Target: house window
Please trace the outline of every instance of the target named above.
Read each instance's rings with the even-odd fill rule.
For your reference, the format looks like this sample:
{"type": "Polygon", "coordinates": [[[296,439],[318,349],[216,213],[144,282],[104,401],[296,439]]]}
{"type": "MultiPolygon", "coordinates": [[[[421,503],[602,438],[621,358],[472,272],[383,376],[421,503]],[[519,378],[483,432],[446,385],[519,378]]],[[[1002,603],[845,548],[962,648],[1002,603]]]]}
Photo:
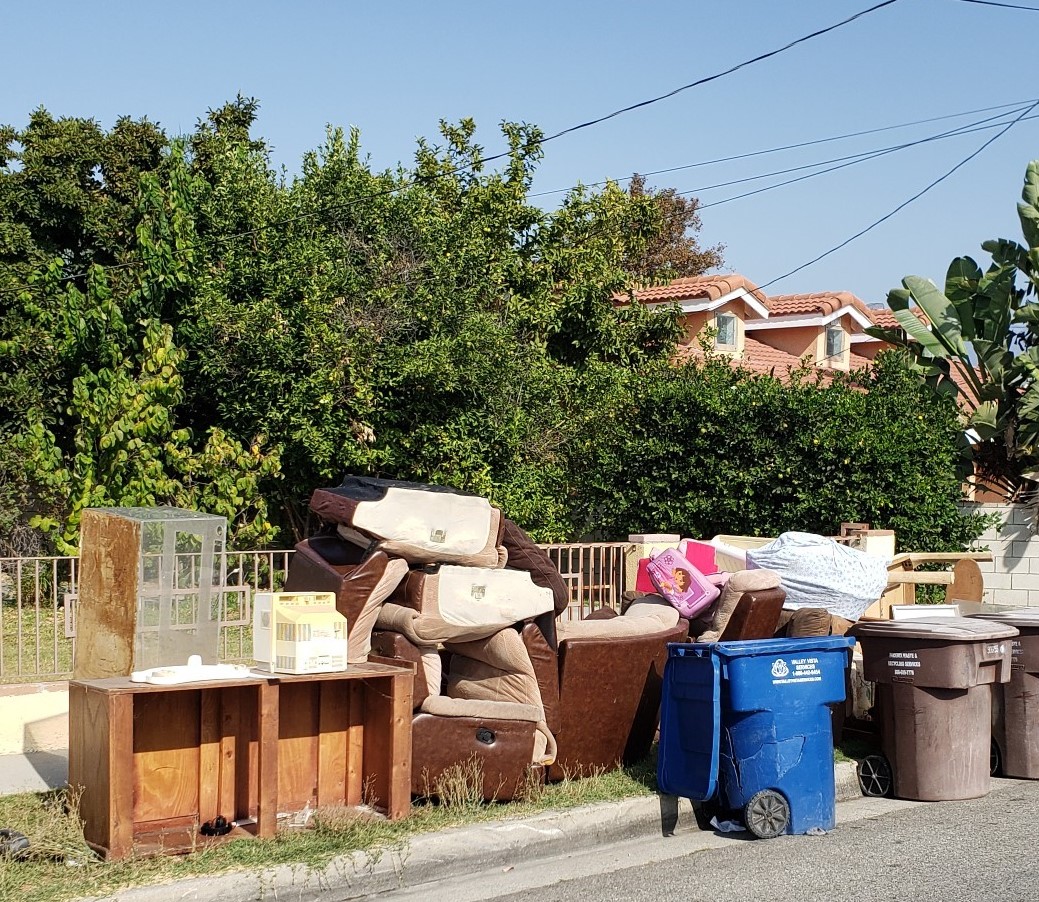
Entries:
{"type": "Polygon", "coordinates": [[[715,343],[716,347],[732,348],[736,348],[737,344],[737,318],[734,314],[728,313],[718,313],[715,318],[715,325],[717,332],[715,343]]]}
{"type": "Polygon", "coordinates": [[[832,365],[839,362],[843,358],[844,350],[844,329],[838,324],[831,324],[826,327],[825,336],[825,359],[828,364],[832,365]]]}

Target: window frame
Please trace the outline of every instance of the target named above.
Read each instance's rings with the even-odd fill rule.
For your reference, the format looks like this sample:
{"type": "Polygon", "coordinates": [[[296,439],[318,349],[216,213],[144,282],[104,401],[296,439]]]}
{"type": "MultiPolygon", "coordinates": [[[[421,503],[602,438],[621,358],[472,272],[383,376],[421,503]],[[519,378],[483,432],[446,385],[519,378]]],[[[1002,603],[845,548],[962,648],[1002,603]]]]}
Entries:
{"type": "Polygon", "coordinates": [[[729,311],[722,311],[716,313],[714,317],[714,326],[716,331],[715,340],[715,347],[719,349],[732,350],[738,350],[739,334],[739,318],[733,313],[729,311]],[[723,341],[723,318],[726,323],[731,322],[731,331],[732,339],[731,343],[723,341]]]}
{"type": "Polygon", "coordinates": [[[824,332],[824,345],[823,349],[825,362],[831,365],[836,362],[843,362],[847,347],[846,336],[846,332],[838,320],[826,326],[824,332]],[[835,336],[839,340],[840,344],[838,351],[831,351],[831,336],[835,336]]]}

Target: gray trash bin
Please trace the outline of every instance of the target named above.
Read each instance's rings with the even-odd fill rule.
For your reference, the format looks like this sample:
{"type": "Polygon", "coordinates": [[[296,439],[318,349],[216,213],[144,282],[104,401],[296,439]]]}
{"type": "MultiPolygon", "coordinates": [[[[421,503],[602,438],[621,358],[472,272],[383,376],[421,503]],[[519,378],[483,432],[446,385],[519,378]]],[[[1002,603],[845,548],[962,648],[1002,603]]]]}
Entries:
{"type": "Polygon", "coordinates": [[[861,643],[864,678],[877,684],[874,714],[879,719],[882,756],[871,756],[860,763],[860,781],[866,794],[881,795],[891,791],[899,798],[930,801],[977,798],[989,793],[990,777],[992,691],[988,686],[1008,682],[1011,671],[1012,639],[1018,635],[1016,627],[977,619],[939,617],[897,621],[859,621],[848,632],[861,643]]]}

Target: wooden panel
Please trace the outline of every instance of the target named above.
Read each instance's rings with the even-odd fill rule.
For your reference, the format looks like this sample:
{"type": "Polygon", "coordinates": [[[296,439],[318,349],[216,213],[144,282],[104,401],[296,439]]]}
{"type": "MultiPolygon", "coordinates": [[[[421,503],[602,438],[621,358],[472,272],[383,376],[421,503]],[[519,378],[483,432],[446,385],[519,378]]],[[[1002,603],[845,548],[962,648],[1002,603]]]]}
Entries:
{"type": "Polygon", "coordinates": [[[350,694],[345,685],[337,681],[324,681],[314,685],[319,692],[319,736],[317,798],[318,804],[323,806],[344,804],[346,799],[350,694]]]}
{"type": "Polygon", "coordinates": [[[384,809],[391,820],[405,816],[410,809],[412,688],[413,674],[406,672],[386,678],[366,680],[365,730],[363,740],[365,781],[371,792],[370,803],[384,809]]]}
{"type": "Polygon", "coordinates": [[[317,785],[319,742],[319,703],[318,684],[310,682],[282,682],[280,688],[278,744],[278,805],[280,811],[295,811],[317,803],[317,785]]]}
{"type": "MultiPolygon", "coordinates": [[[[238,688],[229,688],[220,693],[220,751],[219,812],[229,820],[236,819],[247,814],[247,808],[239,802],[240,794],[238,786],[237,773],[239,768],[238,749],[241,736],[241,717],[245,710],[245,690],[238,688]]],[[[243,766],[248,760],[247,751],[242,760],[243,766]]]]}
{"type": "Polygon", "coordinates": [[[76,680],[129,675],[133,670],[139,572],[140,526],[138,522],[87,508],[83,511],[81,522],[81,548],[77,608],[77,646],[73,673],[76,680]]]}
{"type": "Polygon", "coordinates": [[[200,762],[199,757],[201,695],[199,690],[184,690],[177,692],[151,693],[135,695],[133,743],[133,759],[134,795],[133,819],[136,824],[183,816],[196,817],[199,811],[200,762]]]}
{"type": "Polygon", "coordinates": [[[205,689],[200,691],[200,723],[199,727],[200,741],[199,745],[198,814],[200,823],[210,820],[220,814],[226,814],[229,809],[222,806],[221,787],[222,746],[221,741],[221,689],[205,689]]]}
{"type": "Polygon", "coordinates": [[[365,722],[366,717],[365,700],[366,696],[365,684],[359,681],[351,681],[344,687],[349,697],[349,720],[346,739],[347,755],[347,766],[345,803],[354,807],[370,800],[364,798],[364,770],[363,766],[365,722]]]}
{"type": "Polygon", "coordinates": [[[952,573],[948,571],[895,571],[889,574],[889,584],[904,584],[925,585],[929,584],[942,585],[951,585],[954,578],[952,573]]]}
{"type": "Polygon", "coordinates": [[[133,807],[134,799],[134,782],[132,768],[126,764],[131,760],[134,734],[133,717],[134,707],[132,697],[125,695],[117,695],[110,700],[108,717],[110,758],[107,763],[111,811],[110,816],[109,846],[110,854],[119,857],[129,854],[133,850],[134,831],[133,807]]]}
{"type": "Polygon", "coordinates": [[[983,575],[977,563],[973,560],[964,559],[957,562],[953,569],[953,582],[946,591],[946,603],[967,602],[981,602],[984,594],[984,582],[983,575]]]}
{"type": "Polygon", "coordinates": [[[108,773],[109,762],[112,757],[109,740],[109,713],[106,699],[102,694],[92,692],[85,686],[69,683],[69,749],[68,780],[70,788],[83,790],[80,800],[80,815],[84,822],[85,839],[93,845],[107,848],[109,843],[109,826],[112,820],[111,789],[108,773]]]}
{"type": "Polygon", "coordinates": [[[391,820],[405,817],[410,813],[411,798],[410,793],[412,769],[412,737],[411,728],[413,702],[412,698],[414,675],[410,672],[398,673],[391,677],[392,691],[391,720],[389,725],[391,732],[391,775],[387,815],[391,820]]]}
{"type": "Polygon", "coordinates": [[[250,793],[255,792],[255,796],[250,795],[250,811],[252,811],[252,798],[256,799],[257,833],[261,836],[267,837],[275,835],[279,787],[279,775],[278,758],[280,723],[280,685],[276,682],[264,682],[259,689],[257,705],[254,709],[257,720],[258,741],[250,745],[250,773],[256,776],[250,782],[250,793]]]}

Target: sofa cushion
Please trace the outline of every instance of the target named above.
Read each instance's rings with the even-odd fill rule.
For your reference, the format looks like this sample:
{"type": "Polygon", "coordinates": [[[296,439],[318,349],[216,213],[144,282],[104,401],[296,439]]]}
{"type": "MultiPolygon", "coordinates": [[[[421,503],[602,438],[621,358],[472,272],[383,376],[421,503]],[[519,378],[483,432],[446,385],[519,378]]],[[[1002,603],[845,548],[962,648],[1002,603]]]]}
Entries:
{"type": "Polygon", "coordinates": [[[546,552],[535,544],[524,530],[508,518],[505,518],[502,543],[507,553],[506,568],[527,571],[535,584],[551,590],[556,614],[560,613],[569,605],[570,593],[565,582],[546,552]]]}
{"type": "Polygon", "coordinates": [[[679,623],[680,615],[662,596],[650,595],[636,598],[621,616],[609,618],[558,622],[557,635],[560,642],[573,638],[604,638],[647,635],[672,629],[679,623]]]}
{"type": "Polygon", "coordinates": [[[487,499],[445,487],[349,475],[339,487],[315,489],[310,500],[311,511],[325,522],[337,524],[337,530],[344,539],[366,547],[371,545],[413,563],[447,562],[473,566],[500,567],[505,564],[505,553],[501,541],[504,517],[487,499]]]}

